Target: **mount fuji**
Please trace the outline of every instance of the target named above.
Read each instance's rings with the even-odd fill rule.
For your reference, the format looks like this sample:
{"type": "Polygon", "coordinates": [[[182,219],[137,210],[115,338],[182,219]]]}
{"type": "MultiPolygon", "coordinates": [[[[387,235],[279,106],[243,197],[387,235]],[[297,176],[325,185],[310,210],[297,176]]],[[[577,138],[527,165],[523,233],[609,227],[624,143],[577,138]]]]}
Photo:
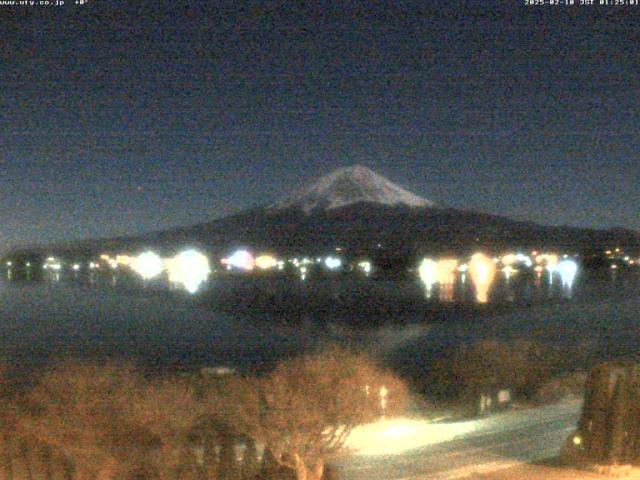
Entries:
{"type": "Polygon", "coordinates": [[[390,255],[408,259],[417,255],[475,251],[479,249],[496,252],[517,248],[543,249],[548,248],[581,252],[601,252],[613,245],[640,252],[640,233],[622,229],[599,230],[564,226],[546,226],[530,222],[513,220],[502,216],[441,206],[404,189],[366,167],[357,165],[339,169],[274,203],[196,225],[148,233],[142,236],[85,240],[57,246],[48,245],[37,249],[22,249],[29,252],[52,253],[76,252],[94,255],[103,252],[136,251],[147,248],[170,252],[189,246],[196,246],[212,253],[224,255],[239,247],[247,247],[257,252],[270,251],[280,254],[320,254],[332,251],[338,246],[354,255],[390,255]]]}

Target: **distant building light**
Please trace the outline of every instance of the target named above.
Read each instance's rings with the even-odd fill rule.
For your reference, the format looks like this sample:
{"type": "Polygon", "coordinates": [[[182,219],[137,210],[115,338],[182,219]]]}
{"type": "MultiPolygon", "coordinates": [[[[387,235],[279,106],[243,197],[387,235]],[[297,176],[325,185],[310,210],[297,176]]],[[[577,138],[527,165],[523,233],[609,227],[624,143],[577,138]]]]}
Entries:
{"type": "Polygon", "coordinates": [[[243,270],[252,270],[255,266],[255,262],[253,257],[249,251],[245,250],[238,250],[229,257],[222,261],[228,266],[237,268],[243,270]]]}
{"type": "Polygon", "coordinates": [[[502,264],[506,266],[512,265],[512,264],[516,262],[516,255],[514,254],[506,254],[508,255],[504,255],[501,259],[502,264]]]}
{"type": "Polygon", "coordinates": [[[274,268],[279,264],[276,258],[270,255],[261,255],[255,258],[255,264],[256,267],[262,270],[268,270],[274,268]]]}
{"type": "Polygon", "coordinates": [[[437,262],[432,259],[428,258],[424,258],[419,266],[418,271],[419,276],[425,287],[427,292],[427,296],[429,297],[431,292],[432,287],[437,283],[438,279],[437,262]]]}
{"type": "Polygon", "coordinates": [[[200,287],[207,279],[210,273],[209,260],[205,255],[193,249],[189,249],[182,252],[166,262],[169,281],[176,284],[180,284],[188,293],[196,293],[200,287]]]}
{"type": "MultiPolygon", "coordinates": [[[[131,264],[131,268],[144,279],[147,280],[157,277],[163,270],[163,263],[160,257],[155,253],[151,251],[147,251],[134,258],[131,264]]],[[[115,262],[115,267],[117,267],[117,262],[115,262]]],[[[111,267],[114,267],[113,263],[111,267]]]]}
{"type": "Polygon", "coordinates": [[[457,259],[440,259],[437,263],[437,282],[441,285],[451,285],[455,283],[455,273],[457,269],[458,263],[457,259]]]}
{"type": "Polygon", "coordinates": [[[507,280],[509,280],[513,274],[517,273],[517,270],[510,266],[510,265],[506,265],[508,266],[503,267],[502,272],[507,280]]]}
{"type": "Polygon", "coordinates": [[[342,260],[338,258],[329,256],[325,258],[324,262],[327,268],[331,270],[334,270],[339,268],[342,264],[342,260]]]}
{"type": "Polygon", "coordinates": [[[517,262],[524,263],[527,267],[531,267],[533,263],[530,257],[527,255],[520,253],[519,253],[515,255],[515,258],[517,262]]]}
{"type": "Polygon", "coordinates": [[[360,261],[358,264],[358,268],[367,275],[371,274],[372,266],[370,261],[360,261]]]}
{"type": "Polygon", "coordinates": [[[572,260],[563,260],[555,266],[555,271],[560,274],[563,286],[567,288],[571,288],[572,286],[578,270],[578,264],[572,260]]]}
{"type": "Polygon", "coordinates": [[[488,257],[481,253],[476,253],[471,258],[469,265],[469,270],[471,278],[475,286],[476,292],[476,298],[479,303],[484,303],[488,302],[488,293],[494,279],[496,271],[495,263],[488,257]]]}
{"type": "Polygon", "coordinates": [[[237,372],[234,368],[220,366],[218,367],[205,367],[201,368],[200,372],[203,377],[217,377],[233,375],[237,372]]]}
{"type": "Polygon", "coordinates": [[[127,255],[117,255],[115,261],[120,265],[126,266],[130,266],[133,261],[133,258],[127,255]]]}
{"type": "Polygon", "coordinates": [[[509,253],[500,258],[501,263],[505,266],[509,266],[515,263],[523,263],[528,267],[532,266],[532,262],[531,257],[525,254],[521,253],[509,253]]]}
{"type": "Polygon", "coordinates": [[[43,266],[44,271],[45,270],[52,270],[57,271],[61,270],[62,265],[60,261],[55,257],[51,256],[48,256],[43,266]]]}

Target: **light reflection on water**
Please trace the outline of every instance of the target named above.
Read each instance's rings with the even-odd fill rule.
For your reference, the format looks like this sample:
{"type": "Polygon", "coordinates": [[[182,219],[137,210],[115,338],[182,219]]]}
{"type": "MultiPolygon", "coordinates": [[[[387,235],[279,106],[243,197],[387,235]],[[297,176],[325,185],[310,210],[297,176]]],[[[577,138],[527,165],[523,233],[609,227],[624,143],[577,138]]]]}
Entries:
{"type": "MultiPolygon", "coordinates": [[[[325,287],[332,289],[353,286],[361,296],[376,296],[382,284],[389,298],[398,298],[416,295],[416,283],[410,280],[386,281],[357,276],[342,276],[316,278],[303,269],[304,276],[265,275],[261,276],[211,275],[208,264],[202,263],[200,257],[185,255],[186,261],[179,255],[167,262],[168,276],[141,279],[132,272],[124,270],[97,271],[93,270],[75,271],[45,270],[35,279],[30,271],[16,276],[11,269],[6,271],[6,280],[30,281],[37,280],[52,283],[73,283],[91,286],[95,288],[139,288],[163,291],[178,285],[185,291],[198,297],[207,297],[211,292],[229,283],[251,286],[258,282],[262,290],[299,290],[301,284],[309,284],[314,288],[304,288],[305,295],[313,297],[327,292],[325,287]]],[[[571,299],[582,282],[582,272],[574,262],[567,260],[559,263],[552,268],[537,271],[527,268],[509,268],[508,272],[496,268],[493,260],[483,255],[475,256],[470,263],[468,272],[459,268],[456,260],[445,259],[439,260],[425,259],[419,267],[418,271],[422,287],[421,297],[424,303],[485,303],[489,304],[512,303],[542,303],[555,299],[571,299]]],[[[615,282],[619,272],[614,270],[605,272],[609,282],[615,282]]],[[[342,292],[334,292],[334,296],[340,296],[342,292]]]]}
{"type": "MultiPolygon", "coordinates": [[[[365,337],[342,329],[331,332],[316,325],[317,321],[342,322],[337,307],[308,315],[308,324],[298,319],[292,326],[282,326],[281,322],[291,316],[286,312],[251,312],[253,298],[246,300],[247,310],[218,310],[215,303],[229,290],[236,289],[241,300],[255,290],[266,292],[268,299],[289,288],[296,299],[320,297],[361,299],[364,292],[376,292],[367,300],[381,303],[376,308],[409,298],[420,299],[428,312],[436,313],[443,309],[447,323],[434,324],[427,335],[439,345],[476,335],[515,334],[519,332],[543,330],[547,336],[569,333],[574,338],[604,338],[609,350],[624,349],[623,333],[628,340],[640,334],[639,322],[640,274],[613,272],[599,273],[581,272],[572,287],[573,296],[568,298],[559,275],[548,282],[549,274],[521,270],[508,281],[498,274],[483,310],[470,310],[463,305],[475,305],[475,286],[458,273],[454,282],[434,285],[431,300],[424,299],[424,288],[416,281],[385,281],[347,277],[316,281],[311,278],[304,283],[295,278],[264,277],[256,279],[214,276],[203,291],[195,297],[170,291],[159,281],[142,282],[134,276],[121,273],[81,273],[75,281],[72,273],[51,272],[41,281],[0,281],[0,355],[37,364],[53,356],[73,355],[134,356],[148,362],[200,365],[257,365],[329,340],[365,337]]],[[[423,310],[403,310],[403,324],[428,320],[423,310]]],[[[402,339],[406,327],[395,326],[391,329],[402,339]]],[[[352,313],[361,316],[361,325],[369,321],[365,313],[352,313]]]]}
{"type": "Polygon", "coordinates": [[[476,298],[479,303],[487,303],[489,300],[488,294],[493,285],[494,280],[496,276],[496,267],[494,261],[481,253],[473,255],[469,263],[469,272],[476,289],[476,298]]]}

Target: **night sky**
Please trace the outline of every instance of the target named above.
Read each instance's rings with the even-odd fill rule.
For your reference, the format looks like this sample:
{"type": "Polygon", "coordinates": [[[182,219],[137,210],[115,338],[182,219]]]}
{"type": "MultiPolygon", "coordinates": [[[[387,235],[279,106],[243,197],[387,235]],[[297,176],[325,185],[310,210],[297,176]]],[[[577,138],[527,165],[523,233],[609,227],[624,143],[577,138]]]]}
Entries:
{"type": "Polygon", "coordinates": [[[154,2],[90,0],[83,8],[68,0],[64,7],[0,6],[0,246],[132,233],[199,222],[276,200],[299,186],[344,165],[364,164],[415,193],[442,204],[546,223],[596,227],[620,226],[640,230],[640,7],[524,6],[524,0],[497,2],[424,2],[428,7],[393,1],[394,8],[371,7],[368,2],[319,2],[317,7],[295,8],[292,2],[245,3],[239,2],[154,2]]]}

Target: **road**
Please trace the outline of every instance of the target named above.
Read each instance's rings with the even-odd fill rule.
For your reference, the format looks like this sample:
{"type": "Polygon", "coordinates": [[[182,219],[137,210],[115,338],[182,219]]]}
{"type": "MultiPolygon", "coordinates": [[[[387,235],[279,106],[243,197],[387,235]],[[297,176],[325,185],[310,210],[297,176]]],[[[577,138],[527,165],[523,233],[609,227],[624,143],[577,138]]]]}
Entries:
{"type": "Polygon", "coordinates": [[[576,428],[582,401],[572,400],[545,407],[507,411],[485,419],[454,423],[429,423],[424,421],[394,420],[367,426],[355,431],[347,444],[354,452],[335,461],[334,465],[344,480],[417,480],[426,479],[447,480],[466,477],[476,473],[486,473],[557,455],[569,434],[576,428]]]}

